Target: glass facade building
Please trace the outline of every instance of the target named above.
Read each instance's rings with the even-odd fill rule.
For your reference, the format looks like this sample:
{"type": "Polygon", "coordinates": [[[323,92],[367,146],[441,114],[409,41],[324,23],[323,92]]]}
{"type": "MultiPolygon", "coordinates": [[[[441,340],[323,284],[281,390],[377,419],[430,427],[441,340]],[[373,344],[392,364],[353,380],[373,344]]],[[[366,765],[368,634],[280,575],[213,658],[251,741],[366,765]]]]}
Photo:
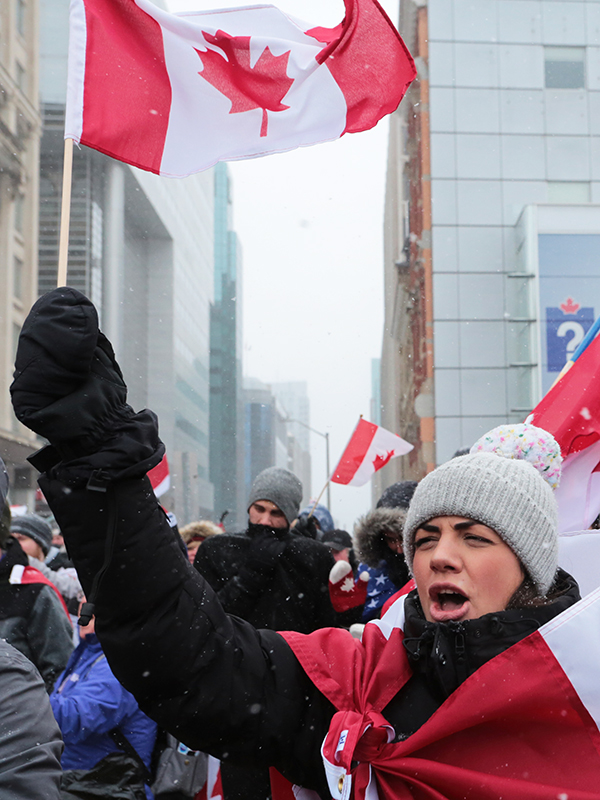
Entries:
{"type": "Polygon", "coordinates": [[[592,277],[584,264],[583,245],[546,239],[550,217],[556,234],[598,234],[598,214],[588,211],[600,202],[600,2],[596,0],[427,0],[401,0],[400,29],[416,60],[419,75],[391,123],[386,206],[386,322],[382,355],[382,423],[419,445],[403,464],[390,465],[386,478],[417,477],[450,457],[457,448],[471,445],[483,432],[502,422],[523,420],[550,384],[542,375],[547,365],[547,325],[560,326],[560,320],[550,323],[546,308],[572,311],[568,295],[580,309],[593,307],[586,297],[593,287],[564,280],[559,291],[555,278],[592,277]],[[551,265],[547,255],[554,247],[568,248],[570,255],[551,265]],[[545,300],[543,293],[554,279],[556,292],[545,300]]]}

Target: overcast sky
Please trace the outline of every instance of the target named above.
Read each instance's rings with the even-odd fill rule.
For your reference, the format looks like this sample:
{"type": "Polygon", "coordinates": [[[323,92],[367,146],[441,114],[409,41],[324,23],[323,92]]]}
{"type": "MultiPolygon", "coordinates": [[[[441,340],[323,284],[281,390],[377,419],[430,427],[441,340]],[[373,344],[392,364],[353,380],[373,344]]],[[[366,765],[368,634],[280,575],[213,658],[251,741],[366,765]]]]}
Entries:
{"type": "MultiPolygon", "coordinates": [[[[341,454],[361,413],[370,420],[371,359],[380,356],[383,319],[383,207],[388,124],[385,120],[369,132],[347,135],[338,141],[271,156],[230,164],[233,186],[234,223],[243,248],[244,374],[266,381],[307,380],[309,389],[312,427],[330,434],[332,469],[341,454]]],[[[282,0],[277,7],[315,26],[335,26],[345,14],[342,0],[282,0]]],[[[359,489],[332,484],[332,510],[337,525],[350,529],[357,516],[371,507],[370,484],[359,489]]],[[[313,495],[318,493],[326,481],[324,439],[311,433],[313,495]]],[[[208,0],[167,0],[171,10],[205,10],[233,6],[231,2],[208,0]]],[[[383,0],[382,5],[396,24],[398,0],[383,0]]]]}

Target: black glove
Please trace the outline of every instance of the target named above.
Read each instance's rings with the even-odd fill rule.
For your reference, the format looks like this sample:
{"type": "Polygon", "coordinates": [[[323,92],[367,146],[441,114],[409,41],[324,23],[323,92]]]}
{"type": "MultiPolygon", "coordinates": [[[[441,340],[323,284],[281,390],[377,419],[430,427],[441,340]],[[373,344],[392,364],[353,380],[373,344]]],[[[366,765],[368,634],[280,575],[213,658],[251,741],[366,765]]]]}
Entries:
{"type": "Polygon", "coordinates": [[[295,534],[303,536],[310,539],[318,540],[320,531],[317,526],[314,516],[308,516],[308,514],[302,514],[298,519],[292,530],[295,534]]]}
{"type": "Polygon", "coordinates": [[[137,414],[126,402],[127,388],[109,340],[99,331],[97,313],[92,303],[81,293],[71,288],[60,288],[47,293],[35,303],[24,324],[19,338],[13,383],[10,390],[16,416],[23,424],[50,441],[53,451],[31,457],[31,462],[42,471],[62,461],[53,476],[67,483],[82,483],[98,472],[107,480],[142,476],[162,459],[164,446],[158,437],[158,425],[155,415],[147,409],[137,414]]]}

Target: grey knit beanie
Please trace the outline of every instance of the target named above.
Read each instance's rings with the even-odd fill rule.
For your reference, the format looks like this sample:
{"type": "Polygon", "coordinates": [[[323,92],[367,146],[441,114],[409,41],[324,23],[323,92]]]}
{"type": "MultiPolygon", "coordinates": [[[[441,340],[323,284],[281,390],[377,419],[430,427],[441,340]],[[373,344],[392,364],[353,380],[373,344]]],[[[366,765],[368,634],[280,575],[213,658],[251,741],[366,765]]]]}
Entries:
{"type": "Polygon", "coordinates": [[[52,531],[50,525],[38,515],[28,515],[13,517],[11,524],[11,533],[19,533],[27,536],[40,545],[45,555],[47,555],[52,544],[52,531]]]}
{"type": "Polygon", "coordinates": [[[259,473],[253,482],[248,500],[248,509],[254,503],[261,500],[267,500],[275,504],[283,513],[289,525],[297,517],[302,499],[303,488],[300,480],[289,470],[278,467],[270,467],[259,473]]]}
{"type": "Polygon", "coordinates": [[[416,490],[409,509],[404,529],[404,554],[411,573],[414,553],[414,538],[418,528],[431,519],[441,516],[459,516],[482,523],[493,529],[513,551],[529,574],[542,597],[547,593],[553,581],[558,565],[557,506],[552,489],[530,463],[485,452],[479,452],[455,458],[441,465],[422,480],[416,490]]]}

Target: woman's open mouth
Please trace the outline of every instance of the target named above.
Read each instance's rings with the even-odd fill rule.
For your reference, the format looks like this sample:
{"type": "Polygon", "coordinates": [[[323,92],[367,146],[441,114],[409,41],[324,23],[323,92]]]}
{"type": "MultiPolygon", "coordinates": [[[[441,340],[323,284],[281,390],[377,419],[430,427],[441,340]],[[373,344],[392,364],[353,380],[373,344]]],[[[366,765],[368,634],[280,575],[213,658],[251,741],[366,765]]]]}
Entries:
{"type": "Polygon", "coordinates": [[[470,607],[469,599],[464,592],[457,587],[450,584],[434,584],[429,588],[430,606],[430,614],[433,621],[437,622],[456,621],[464,619],[470,607]]]}

